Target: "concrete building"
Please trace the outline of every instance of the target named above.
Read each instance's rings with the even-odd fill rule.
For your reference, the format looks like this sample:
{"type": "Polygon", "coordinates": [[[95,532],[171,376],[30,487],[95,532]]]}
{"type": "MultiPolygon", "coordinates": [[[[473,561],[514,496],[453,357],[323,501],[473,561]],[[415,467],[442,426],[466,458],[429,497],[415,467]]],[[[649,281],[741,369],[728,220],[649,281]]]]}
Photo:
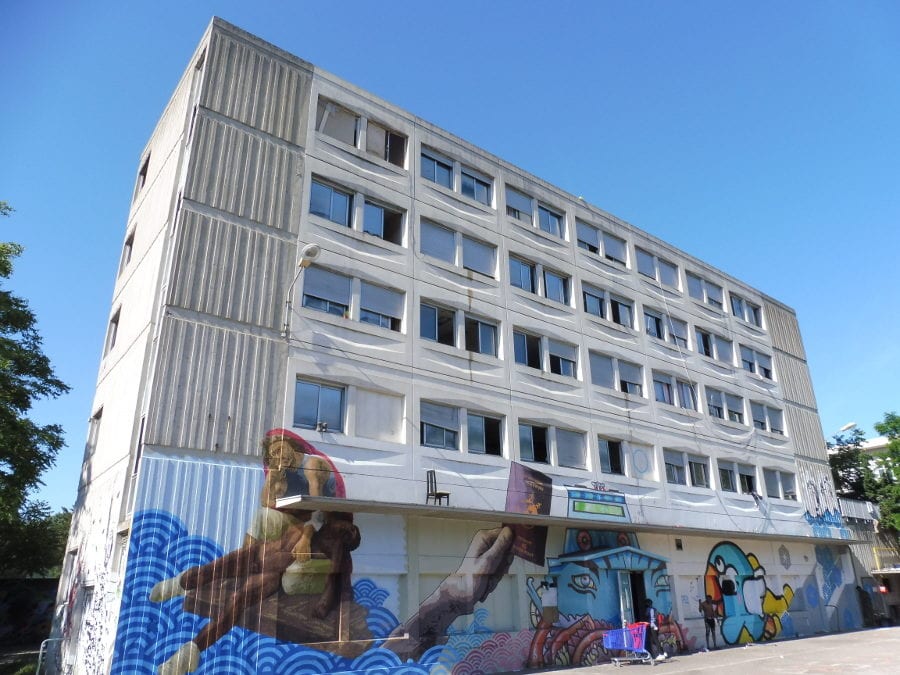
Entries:
{"type": "Polygon", "coordinates": [[[789,307],[674,247],[455,136],[220,20],[214,19],[141,156],[113,300],[58,609],[54,663],[64,672],[441,672],[491,672],[604,660],[602,632],[643,617],[646,599],[661,613],[660,640],[669,652],[705,643],[698,601],[708,593],[716,600],[718,644],[765,640],[861,625],[855,583],[796,316],[789,307]]]}

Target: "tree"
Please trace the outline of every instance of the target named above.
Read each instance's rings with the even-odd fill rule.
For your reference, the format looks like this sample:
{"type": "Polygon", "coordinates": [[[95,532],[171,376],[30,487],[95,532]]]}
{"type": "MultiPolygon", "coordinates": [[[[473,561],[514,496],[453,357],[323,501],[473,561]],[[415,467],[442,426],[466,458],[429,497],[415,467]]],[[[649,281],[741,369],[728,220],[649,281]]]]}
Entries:
{"type": "Polygon", "coordinates": [[[894,412],[884,413],[883,422],[875,423],[875,430],[888,438],[888,445],[886,450],[876,456],[875,462],[878,469],[877,474],[873,481],[873,489],[875,493],[875,500],[878,504],[881,514],[880,523],[882,527],[900,533],[900,417],[894,412]]]}
{"type": "MultiPolygon", "coordinates": [[[[60,538],[60,529],[67,529],[68,512],[52,515],[47,503],[28,500],[28,493],[39,485],[41,474],[52,466],[60,449],[64,446],[62,428],[55,424],[40,425],[28,416],[36,399],[59,396],[69,389],[55,374],[49,360],[42,350],[42,341],[36,327],[36,319],[27,302],[3,287],[13,272],[13,260],[22,253],[22,246],[11,242],[0,242],[0,567],[4,573],[29,574],[46,572],[60,563],[65,534],[60,538]]],[[[14,211],[6,201],[0,201],[0,216],[7,217],[14,211]]]]}
{"type": "MultiPolygon", "coordinates": [[[[27,302],[3,287],[4,281],[11,277],[14,259],[22,253],[22,247],[16,243],[0,242],[0,519],[15,519],[26,504],[28,492],[40,484],[40,475],[54,464],[57,453],[64,446],[62,428],[55,424],[40,425],[28,417],[34,401],[44,397],[56,397],[68,391],[68,387],[56,377],[49,360],[43,352],[41,338],[36,327],[36,319],[27,302]]],[[[0,201],[0,215],[9,216],[13,210],[5,201],[0,201]]]]}
{"type": "Polygon", "coordinates": [[[858,428],[847,434],[837,434],[833,437],[833,441],[827,444],[832,475],[837,493],[842,497],[850,499],[863,500],[869,499],[866,488],[867,477],[871,478],[871,470],[868,465],[868,460],[862,452],[862,443],[865,434],[858,428]]]}

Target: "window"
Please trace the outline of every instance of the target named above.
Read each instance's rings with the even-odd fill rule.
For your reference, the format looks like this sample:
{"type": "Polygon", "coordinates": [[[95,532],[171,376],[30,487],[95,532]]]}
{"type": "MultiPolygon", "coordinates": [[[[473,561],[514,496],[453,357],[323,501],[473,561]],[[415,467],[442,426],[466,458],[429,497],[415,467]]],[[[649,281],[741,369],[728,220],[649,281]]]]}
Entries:
{"type": "Polygon", "coordinates": [[[364,207],[363,231],[395,244],[401,245],[403,236],[403,213],[385,206],[366,200],[364,207]]]}
{"type": "Polygon", "coordinates": [[[344,388],[337,386],[331,386],[298,378],[295,385],[295,393],[293,419],[293,426],[302,428],[313,429],[331,432],[343,432],[344,388]]]}
{"type": "Polygon", "coordinates": [[[451,346],[455,346],[455,311],[428,304],[423,302],[420,306],[420,337],[451,346]]]}
{"type": "Polygon", "coordinates": [[[538,208],[538,212],[539,228],[543,231],[558,237],[563,237],[562,222],[562,216],[539,203],[538,208]]]}
{"type": "Polygon", "coordinates": [[[586,468],[585,445],[584,433],[580,432],[556,428],[555,432],[557,465],[562,466],[581,469],[586,468]]]}
{"type": "Polygon", "coordinates": [[[493,278],[495,274],[496,262],[496,247],[485,243],[465,235],[462,235],[462,254],[464,268],[493,278]]]}
{"type": "Polygon", "coordinates": [[[492,183],[490,179],[468,168],[464,167],[461,170],[461,193],[465,196],[469,197],[483,204],[490,206],[492,201],[492,183]]]}
{"type": "Polygon", "coordinates": [[[763,473],[764,483],[766,491],[766,496],[772,498],[781,498],[781,487],[778,472],[775,470],[763,468],[763,473]]]}
{"type": "Polygon", "coordinates": [[[731,394],[726,393],[725,398],[727,409],[727,419],[732,422],[744,424],[744,407],[742,398],[731,394]]]}
{"type": "Polygon", "coordinates": [[[627,245],[625,240],[605,232],[602,232],[602,238],[604,253],[604,257],[608,260],[618,263],[624,266],[627,265],[627,245]]]}
{"type": "Polygon", "coordinates": [[[678,270],[677,266],[642,249],[635,247],[637,267],[639,273],[652,279],[659,281],[660,284],[678,289],[678,270]]]}
{"type": "Polygon", "coordinates": [[[134,228],[126,237],[123,247],[118,274],[121,274],[130,262],[133,250],[134,237],[135,233],[134,228]]]}
{"type": "Polygon", "coordinates": [[[715,335],[699,327],[695,329],[697,352],[705,356],[712,358],[729,365],[733,363],[733,345],[732,341],[719,335],[715,335]]]}
{"type": "Polygon", "coordinates": [[[359,116],[348,110],[332,102],[320,99],[318,103],[316,125],[316,130],[336,140],[355,147],[356,145],[359,122],[359,116]]]}
{"type": "Polygon", "coordinates": [[[741,363],[743,369],[767,379],[773,379],[771,357],[756,351],[744,345],[740,345],[741,363]]]}
{"type": "Polygon", "coordinates": [[[323,217],[333,222],[347,227],[351,226],[351,206],[352,198],[350,194],[313,179],[311,186],[310,201],[310,213],[323,217]]]}
{"type": "Polygon", "coordinates": [[[723,309],[723,292],[722,287],[689,272],[686,275],[689,295],[698,300],[719,309],[723,309]]]}
{"type": "Polygon", "coordinates": [[[686,479],[685,462],[683,453],[674,450],[664,449],[664,459],[666,478],[667,482],[671,484],[686,485],[686,479]]]}
{"type": "Polygon", "coordinates": [[[755,428],[777,434],[783,434],[782,411],[756,402],[750,402],[753,425],[755,428]]]}
{"type": "Polygon", "coordinates": [[[733,293],[730,293],[731,306],[733,315],[747,322],[755,325],[761,328],[761,308],[758,306],[733,293]]]}
{"type": "Polygon", "coordinates": [[[531,224],[533,220],[533,205],[531,197],[510,187],[506,186],[506,212],[508,216],[520,221],[531,224]]]}
{"type": "Polygon", "coordinates": [[[613,322],[626,327],[633,329],[634,325],[633,316],[633,305],[631,301],[612,296],[610,299],[610,315],[613,322]]]}
{"type": "Polygon", "coordinates": [[[666,326],[668,331],[666,339],[669,342],[681,348],[686,349],[688,345],[687,340],[687,326],[686,322],[667,316],[666,326]]]}
{"type": "Polygon", "coordinates": [[[693,487],[710,488],[708,459],[700,456],[688,455],[688,465],[691,483],[693,487]]]}
{"type": "Polygon", "coordinates": [[[401,331],[405,300],[404,293],[364,281],[359,281],[358,314],[351,315],[351,298],[354,279],[316,266],[306,270],[303,276],[303,307],[346,318],[352,318],[361,322],[376,325],[397,332],[401,331]]]}
{"type": "Polygon", "coordinates": [[[724,419],[724,408],[722,392],[708,387],[706,389],[708,414],[719,419],[724,419]]]}
{"type": "Polygon", "coordinates": [[[755,493],[756,480],[754,467],[747,465],[738,465],[738,474],[741,493],[746,494],[751,494],[755,493]]]}
{"type": "Polygon", "coordinates": [[[403,293],[362,281],[361,285],[360,302],[360,321],[380,326],[395,331],[400,331],[402,322],[404,299],[403,293]]]}
{"type": "Polygon", "coordinates": [[[406,148],[406,137],[378,123],[368,120],[366,130],[366,152],[377,157],[402,168],[405,164],[406,148]]]}
{"type": "Polygon", "coordinates": [[[141,191],[146,183],[148,174],[150,155],[148,154],[142,162],[136,179],[135,187],[133,197],[133,201],[141,191]]]}
{"type": "Polygon", "coordinates": [[[458,449],[459,410],[458,408],[420,401],[420,442],[422,446],[454,450],[458,449]]]}
{"type": "Polygon", "coordinates": [[[600,253],[600,233],[598,229],[580,221],[576,221],[576,238],[578,247],[596,254],[600,253]]]}
{"type": "Polygon", "coordinates": [[[546,298],[562,304],[568,304],[569,300],[569,278],[550,270],[544,269],[543,273],[544,283],[544,294],[546,298]]]}
{"type": "Polygon", "coordinates": [[[510,256],[509,260],[510,283],[514,286],[531,293],[536,293],[535,280],[535,265],[510,256]]]}
{"type": "Polygon", "coordinates": [[[695,385],[689,382],[680,380],[676,380],[676,388],[678,396],[678,405],[682,408],[696,411],[697,409],[696,390],[695,385]]]}
{"type": "Polygon", "coordinates": [[[520,459],[526,461],[542,463],[549,463],[547,436],[547,427],[540,426],[529,424],[521,423],[518,425],[519,435],[520,459]]]}
{"type": "Polygon", "coordinates": [[[722,491],[737,492],[734,469],[728,466],[722,466],[720,462],[719,469],[719,478],[720,488],[722,491]]]}
{"type": "Polygon", "coordinates": [[[653,379],[655,398],[656,401],[670,405],[674,405],[674,398],[672,385],[670,376],[653,372],[653,379]]]}
{"type": "Polygon", "coordinates": [[[493,278],[495,274],[496,264],[496,247],[429,221],[422,220],[420,224],[420,251],[424,254],[446,262],[493,278]]]}
{"type": "Polygon", "coordinates": [[[582,285],[584,311],[597,316],[601,318],[605,318],[606,293],[602,290],[596,289],[585,284],[582,285]]]}
{"type": "Polygon", "coordinates": [[[465,318],[465,340],[466,350],[492,356],[497,356],[497,325],[467,315],[465,318]]]}
{"type": "Polygon", "coordinates": [[[654,371],[653,376],[655,401],[672,405],[677,405],[683,409],[696,410],[696,398],[694,385],[689,382],[677,379],[670,375],[654,371]]]}
{"type": "Polygon", "coordinates": [[[643,396],[643,378],[641,366],[601,354],[592,351],[589,356],[591,371],[591,380],[594,385],[612,389],[617,389],[622,392],[639,396],[643,396]]]}
{"type": "Polygon", "coordinates": [[[645,332],[652,337],[660,339],[664,339],[664,332],[662,316],[653,311],[645,309],[644,312],[644,316],[645,332]]]}
{"type": "Polygon", "coordinates": [[[106,337],[104,354],[108,354],[114,347],[116,343],[120,320],[121,309],[117,309],[110,320],[109,323],[106,337]]]}
{"type": "Polygon", "coordinates": [[[502,419],[469,412],[467,416],[468,444],[468,451],[475,453],[502,456],[502,419]]]}
{"type": "Polygon", "coordinates": [[[434,182],[449,189],[453,189],[453,166],[452,161],[422,150],[421,157],[421,176],[427,180],[434,182]]]}
{"type": "Polygon", "coordinates": [[[351,292],[351,279],[343,275],[328,271],[318,267],[310,267],[304,272],[303,299],[303,306],[338,316],[348,317],[351,292]]]}
{"type": "Polygon", "coordinates": [[[618,475],[625,475],[624,458],[621,441],[613,440],[598,438],[599,445],[600,467],[602,473],[618,475]]]}
{"type": "Polygon", "coordinates": [[[796,483],[794,474],[781,471],[780,474],[782,490],[782,497],[787,500],[797,500],[796,483]]]}
{"type": "Polygon", "coordinates": [[[548,338],[549,365],[551,373],[575,378],[577,375],[577,347],[548,338]]]}
{"type": "Polygon", "coordinates": [[[537,336],[519,331],[513,331],[514,341],[515,362],[533,368],[542,369],[541,346],[541,338],[537,336]]]}

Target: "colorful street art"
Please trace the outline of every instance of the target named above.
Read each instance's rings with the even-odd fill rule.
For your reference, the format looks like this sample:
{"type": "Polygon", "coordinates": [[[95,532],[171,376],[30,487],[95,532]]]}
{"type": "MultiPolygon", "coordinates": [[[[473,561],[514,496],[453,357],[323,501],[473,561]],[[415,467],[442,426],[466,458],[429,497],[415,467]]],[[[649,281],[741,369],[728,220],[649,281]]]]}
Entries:
{"type": "Polygon", "coordinates": [[[781,594],[777,594],[767,585],[765,571],[754,554],[745,552],[734,543],[726,541],[718,544],[709,552],[706,574],[706,593],[711,596],[721,618],[720,629],[723,640],[728,644],[747,643],[774,639],[782,632],[782,617],[788,610],[794,595],[793,589],[788,585],[784,585],[781,594]]]}
{"type": "MultiPolygon", "coordinates": [[[[134,518],[111,672],[171,675],[225,673],[386,673],[473,674],[556,666],[582,666],[605,662],[611,654],[603,648],[603,632],[643,618],[643,606],[650,599],[659,614],[661,648],[671,654],[698,647],[696,641],[674,616],[672,580],[666,558],[640,547],[637,534],[594,527],[615,527],[614,520],[629,518],[624,496],[597,486],[567,488],[567,497],[583,525],[549,537],[544,526],[522,526],[523,520],[472,531],[459,540],[459,558],[409,610],[401,601],[405,568],[371,576],[354,572],[354,559],[380,524],[377,515],[278,509],[278,499],[295,495],[345,499],[350,490],[332,460],[291,431],[276,429],[265,435],[262,468],[243,467],[238,481],[245,492],[259,494],[253,508],[234,508],[239,518],[222,546],[219,529],[193,530],[195,512],[190,504],[173,514],[150,494],[134,518]],[[517,557],[524,570],[524,588],[509,586],[510,568],[517,557]],[[502,616],[514,594],[527,600],[522,616],[502,616]],[[504,587],[500,602],[490,597],[504,587]]],[[[773,591],[756,556],[725,540],[709,550],[705,569],[692,593],[712,596],[720,620],[718,629],[726,645],[775,639],[790,625],[791,586],[773,591]]],[[[533,468],[512,463],[506,505],[509,513],[548,514],[553,481],[533,468]]],[[[228,468],[193,462],[194,480],[213,484],[228,468]]],[[[167,458],[146,459],[162,480],[186,480],[167,458]]],[[[405,551],[405,531],[383,528],[378,537],[399,537],[387,545],[405,551]]],[[[834,580],[825,549],[816,556],[828,579],[834,580]]],[[[784,546],[773,559],[787,569],[792,563],[784,546]]]]}

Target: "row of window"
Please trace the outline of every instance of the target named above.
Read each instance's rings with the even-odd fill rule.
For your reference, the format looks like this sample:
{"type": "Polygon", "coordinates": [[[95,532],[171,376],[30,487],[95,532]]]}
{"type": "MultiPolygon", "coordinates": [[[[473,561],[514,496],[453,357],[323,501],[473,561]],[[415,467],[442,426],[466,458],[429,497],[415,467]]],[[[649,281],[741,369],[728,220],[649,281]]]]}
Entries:
{"type": "MultiPolygon", "coordinates": [[[[422,446],[478,454],[505,456],[503,444],[504,418],[488,413],[421,400],[419,442],[422,446]]],[[[671,484],[750,494],[756,493],[756,467],[721,459],[717,460],[718,479],[715,485],[710,472],[710,457],[672,449],[662,449],[665,480],[671,484]]],[[[578,469],[589,469],[585,432],[520,420],[517,425],[519,460],[578,469]]],[[[336,432],[344,431],[345,388],[297,378],[296,384],[293,425],[297,427],[336,432]]],[[[628,476],[645,475],[649,467],[645,466],[639,471],[633,447],[631,453],[626,452],[627,442],[598,436],[597,443],[597,459],[602,474],[628,476]]],[[[762,469],[767,496],[786,499],[796,499],[794,474],[772,469],[762,469]]],[[[643,462],[652,450],[648,445],[642,450],[643,462]]]]}
{"type": "MultiPolygon", "coordinates": [[[[404,300],[404,293],[360,281],[360,305],[358,313],[351,310],[353,279],[318,267],[307,269],[304,285],[303,306],[379,325],[397,331],[401,330],[404,300]]],[[[632,329],[635,315],[634,302],[587,284],[582,284],[583,311],[632,329]]],[[[421,337],[454,346],[460,344],[455,327],[455,311],[424,301],[420,308],[421,337]]],[[[644,329],[648,336],[688,349],[688,323],[647,307],[644,312],[644,329]]],[[[698,327],[694,331],[696,352],[733,367],[735,354],[733,341],[698,327]]],[[[457,233],[446,243],[472,267],[481,267],[489,258],[484,244],[457,233]]],[[[768,380],[773,380],[772,357],[746,345],[738,345],[741,368],[768,380]]],[[[540,287],[544,295],[564,301],[568,292],[568,279],[542,267],[540,271],[540,287]]],[[[476,332],[491,333],[490,341],[479,340],[477,348],[465,347],[470,350],[497,356],[497,325],[490,320],[478,318],[480,328],[472,327],[476,332]]],[[[511,282],[518,287],[533,288],[534,270],[515,258],[510,258],[511,282]]],[[[540,368],[535,351],[520,360],[520,355],[528,351],[529,337],[516,338],[516,361],[540,368]]],[[[466,345],[475,344],[466,332],[466,345]]],[[[566,350],[556,350],[568,352],[576,348],[570,345],[566,350]]],[[[537,335],[529,339],[536,345],[537,335]]]]}
{"type": "MultiPolygon", "coordinates": [[[[319,100],[316,129],[323,134],[399,166],[405,166],[407,137],[324,98],[319,100]]],[[[680,291],[682,287],[678,264],[636,246],[634,260],[629,261],[628,244],[624,239],[583,221],[575,220],[575,239],[578,247],[624,267],[634,266],[640,274],[663,286],[680,291]]],[[[422,178],[490,207],[494,206],[494,181],[490,176],[432,149],[423,147],[420,154],[420,174],[422,178]]],[[[507,185],[505,191],[506,213],[508,217],[560,238],[567,239],[565,214],[522,191],[507,185]]],[[[352,193],[336,186],[328,186],[314,179],[310,211],[346,226],[351,226],[352,193]]],[[[366,201],[366,215],[358,229],[402,245],[403,233],[403,212],[397,208],[366,201]],[[390,222],[379,226],[379,208],[390,222]]],[[[691,272],[684,271],[689,296],[724,311],[723,287],[691,272]]],[[[740,319],[762,327],[761,307],[735,294],[729,294],[732,313],[740,319]]]]}

